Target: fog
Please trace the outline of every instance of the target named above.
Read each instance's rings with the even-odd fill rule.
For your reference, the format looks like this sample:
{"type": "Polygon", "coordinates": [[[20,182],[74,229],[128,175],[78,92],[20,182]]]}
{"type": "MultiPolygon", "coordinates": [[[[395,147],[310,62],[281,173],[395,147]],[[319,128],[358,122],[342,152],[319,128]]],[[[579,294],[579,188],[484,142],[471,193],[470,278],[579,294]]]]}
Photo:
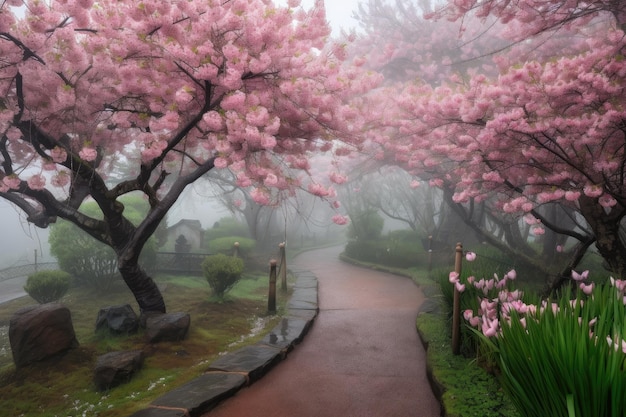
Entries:
{"type": "Polygon", "coordinates": [[[0,229],[2,232],[0,239],[0,269],[6,268],[15,265],[34,263],[35,257],[35,251],[37,251],[38,262],[51,262],[56,260],[50,257],[48,245],[48,230],[40,229],[27,222],[25,214],[16,207],[5,200],[0,199],[0,229]]]}

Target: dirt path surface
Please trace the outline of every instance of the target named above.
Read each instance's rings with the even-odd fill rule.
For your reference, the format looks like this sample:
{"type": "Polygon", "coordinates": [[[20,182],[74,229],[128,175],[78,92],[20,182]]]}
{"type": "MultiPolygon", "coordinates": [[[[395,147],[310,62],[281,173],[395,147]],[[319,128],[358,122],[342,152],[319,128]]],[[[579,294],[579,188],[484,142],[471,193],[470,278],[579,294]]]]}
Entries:
{"type": "Polygon", "coordinates": [[[415,320],[423,295],[417,286],[409,279],[364,269],[343,263],[337,257],[341,247],[306,252],[295,259],[291,268],[309,270],[317,275],[319,282],[319,315],[301,344],[297,345],[287,358],[260,380],[224,402],[204,416],[214,417],[439,417],[440,407],[430,388],[425,371],[425,354],[415,329],[415,320]]]}

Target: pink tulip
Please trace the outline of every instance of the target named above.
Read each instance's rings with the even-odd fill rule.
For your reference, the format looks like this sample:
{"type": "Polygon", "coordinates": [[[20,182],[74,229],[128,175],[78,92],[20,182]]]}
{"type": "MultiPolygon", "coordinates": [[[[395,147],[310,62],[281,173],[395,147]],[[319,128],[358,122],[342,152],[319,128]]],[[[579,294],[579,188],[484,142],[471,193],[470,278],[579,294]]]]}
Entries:
{"type": "Polygon", "coordinates": [[[587,295],[591,295],[593,291],[594,287],[594,283],[593,283],[586,285],[584,283],[580,283],[579,288],[587,295]]]}

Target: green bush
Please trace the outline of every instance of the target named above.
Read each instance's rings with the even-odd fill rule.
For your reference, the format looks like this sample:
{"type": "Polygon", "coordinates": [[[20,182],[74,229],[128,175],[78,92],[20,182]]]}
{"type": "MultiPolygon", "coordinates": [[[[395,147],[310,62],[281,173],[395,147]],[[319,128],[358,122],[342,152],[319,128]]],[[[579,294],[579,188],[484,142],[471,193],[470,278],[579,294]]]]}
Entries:
{"type": "Polygon", "coordinates": [[[222,298],[240,279],[244,268],[244,264],[241,258],[229,256],[221,254],[207,256],[202,263],[203,272],[216,297],[222,298]]]}
{"type": "Polygon", "coordinates": [[[380,240],[352,240],[346,245],[345,254],[350,258],[365,262],[372,262],[381,264],[387,266],[399,268],[407,268],[415,266],[425,261],[424,256],[417,256],[424,251],[420,244],[410,244],[386,239],[380,240]]]}
{"type": "Polygon", "coordinates": [[[256,242],[252,239],[240,236],[229,236],[215,239],[208,242],[208,248],[210,253],[230,255],[234,254],[234,242],[239,242],[238,254],[242,257],[246,258],[253,252],[256,246],[256,242]]]}
{"type": "Polygon", "coordinates": [[[66,272],[58,270],[52,271],[41,271],[31,275],[27,279],[24,289],[30,297],[31,297],[41,304],[58,301],[67,291],[70,285],[70,280],[71,276],[66,272]]]}
{"type": "Polygon", "coordinates": [[[381,236],[384,226],[384,220],[380,214],[375,210],[366,210],[361,212],[350,215],[351,219],[347,233],[349,238],[357,240],[371,240],[379,238],[381,236]]]}
{"type": "Polygon", "coordinates": [[[207,230],[205,234],[207,241],[223,237],[234,236],[243,236],[248,237],[250,236],[247,224],[245,224],[232,217],[225,217],[214,223],[212,228],[207,230]]]}

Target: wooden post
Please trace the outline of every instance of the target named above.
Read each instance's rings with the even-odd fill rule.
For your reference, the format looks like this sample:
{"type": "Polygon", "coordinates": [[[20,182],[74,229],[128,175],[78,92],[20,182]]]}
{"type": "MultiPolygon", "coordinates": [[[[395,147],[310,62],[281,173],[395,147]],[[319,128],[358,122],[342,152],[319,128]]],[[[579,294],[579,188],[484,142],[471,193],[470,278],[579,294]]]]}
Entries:
{"type": "Polygon", "coordinates": [[[274,258],[270,262],[269,290],[268,301],[268,313],[272,314],[276,313],[276,270],[277,262],[274,258]]]}
{"type": "MultiPolygon", "coordinates": [[[[460,294],[455,285],[454,284],[453,295],[454,293],[453,302],[452,325],[452,348],[453,354],[457,355],[460,354],[460,294]]],[[[462,268],[462,262],[463,248],[461,243],[457,243],[455,251],[455,272],[460,276],[462,268]]]]}
{"type": "Polygon", "coordinates": [[[238,257],[239,255],[239,248],[240,244],[239,242],[235,242],[234,244],[233,253],[233,257],[238,257]]]}
{"type": "Polygon", "coordinates": [[[428,238],[428,272],[430,273],[432,270],[432,235],[429,235],[428,238]]]}
{"type": "Polygon", "coordinates": [[[281,260],[280,267],[281,289],[283,291],[287,291],[287,274],[286,251],[286,246],[285,242],[283,242],[279,244],[281,260]]]}

